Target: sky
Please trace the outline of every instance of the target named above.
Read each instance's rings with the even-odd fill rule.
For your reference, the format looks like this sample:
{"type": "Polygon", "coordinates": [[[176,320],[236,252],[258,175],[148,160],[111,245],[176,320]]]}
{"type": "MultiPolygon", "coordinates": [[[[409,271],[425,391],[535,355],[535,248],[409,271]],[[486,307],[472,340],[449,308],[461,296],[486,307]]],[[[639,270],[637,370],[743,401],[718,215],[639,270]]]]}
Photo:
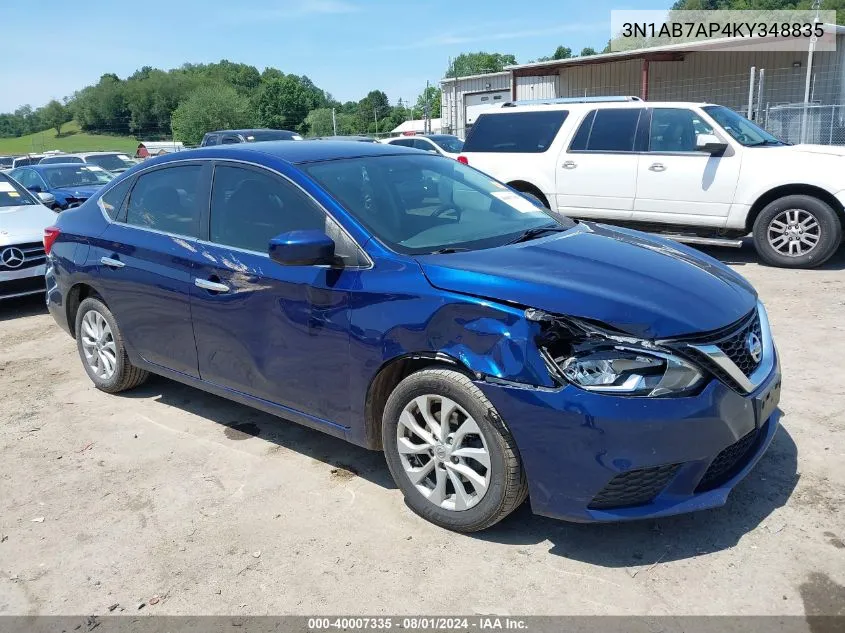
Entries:
{"type": "Polygon", "coordinates": [[[662,9],[671,2],[658,0],[433,0],[413,3],[401,0],[133,0],[28,0],[24,2],[0,1],[0,20],[4,53],[0,58],[0,112],[7,112],[27,103],[36,108],[53,98],[60,99],[95,81],[107,71],[123,78],[145,65],[169,70],[186,62],[205,63],[226,59],[310,77],[314,83],[340,101],[358,100],[374,89],[384,90],[392,103],[416,99],[429,80],[434,86],[445,73],[450,57],[470,51],[513,53],[520,63],[551,54],[560,43],[577,52],[587,45],[601,50],[610,36],[610,9],[662,9]]]}

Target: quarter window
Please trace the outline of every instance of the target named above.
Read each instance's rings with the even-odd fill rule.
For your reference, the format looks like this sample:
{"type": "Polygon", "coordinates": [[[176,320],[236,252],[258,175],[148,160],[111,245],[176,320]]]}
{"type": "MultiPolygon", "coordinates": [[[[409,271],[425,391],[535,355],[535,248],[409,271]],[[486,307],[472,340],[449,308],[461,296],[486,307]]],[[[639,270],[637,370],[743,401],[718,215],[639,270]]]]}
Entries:
{"type": "Polygon", "coordinates": [[[255,170],[219,165],[215,170],[212,189],[210,219],[210,241],[221,244],[266,254],[271,239],[282,233],[297,230],[318,230],[324,232],[335,241],[336,255],[344,261],[345,265],[359,265],[363,258],[359,259],[358,249],[334,221],[303,193],[293,185],[273,175],[255,170]]]}
{"type": "Polygon", "coordinates": [[[116,219],[120,211],[127,193],[128,193],[132,180],[131,178],[128,178],[113,187],[99,198],[98,203],[100,207],[112,220],[116,219]]]}
{"type": "Polygon", "coordinates": [[[201,183],[201,175],[202,167],[198,165],[189,165],[159,169],[140,176],[130,195],[126,222],[131,225],[192,237],[198,236],[199,213],[198,196],[201,183]]]}
{"type": "Polygon", "coordinates": [[[713,134],[713,128],[692,110],[677,108],[660,108],[652,110],[649,138],[649,152],[696,152],[696,134],[713,134]]]}
{"type": "Polygon", "coordinates": [[[546,111],[518,112],[503,114],[481,114],[471,129],[463,148],[463,152],[539,153],[545,152],[551,145],[568,114],[566,110],[550,110],[546,111]]]}

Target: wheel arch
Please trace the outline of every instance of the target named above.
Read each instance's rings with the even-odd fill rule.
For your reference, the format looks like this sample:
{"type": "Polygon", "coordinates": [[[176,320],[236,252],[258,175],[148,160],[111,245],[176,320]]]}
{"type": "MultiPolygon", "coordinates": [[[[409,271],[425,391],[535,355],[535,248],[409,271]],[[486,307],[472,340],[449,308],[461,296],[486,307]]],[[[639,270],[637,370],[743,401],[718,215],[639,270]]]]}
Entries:
{"type": "Polygon", "coordinates": [[[94,287],[84,281],[73,285],[67,293],[66,302],[66,316],[71,336],[75,338],[76,335],[75,330],[76,316],[80,305],[86,298],[95,297],[101,301],[105,302],[100,294],[94,287]]]}
{"type": "Polygon", "coordinates": [[[753,203],[746,219],[746,231],[751,233],[755,221],[764,208],[772,202],[780,198],[791,195],[807,195],[818,199],[829,205],[836,213],[841,223],[845,224],[845,210],[837,198],[827,190],[814,185],[804,184],[789,184],[772,188],[761,195],[753,203]]]}
{"type": "Polygon", "coordinates": [[[524,180],[514,180],[506,183],[515,190],[525,193],[529,193],[539,198],[544,204],[547,209],[551,208],[548,199],[538,186],[524,180]]]}
{"type": "Polygon", "coordinates": [[[421,352],[405,354],[390,360],[384,363],[371,381],[367,391],[365,406],[366,447],[375,450],[383,450],[381,428],[385,406],[390,395],[398,384],[408,376],[423,369],[440,368],[445,368],[460,372],[471,378],[475,378],[474,373],[464,364],[450,355],[440,352],[421,352]]]}

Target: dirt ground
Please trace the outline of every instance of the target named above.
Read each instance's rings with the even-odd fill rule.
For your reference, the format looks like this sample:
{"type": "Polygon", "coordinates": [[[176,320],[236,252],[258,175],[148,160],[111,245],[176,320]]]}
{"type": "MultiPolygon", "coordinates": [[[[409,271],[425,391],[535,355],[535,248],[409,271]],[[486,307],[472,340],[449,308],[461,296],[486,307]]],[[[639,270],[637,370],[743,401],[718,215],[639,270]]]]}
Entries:
{"type": "Polygon", "coordinates": [[[845,610],[845,249],[820,271],[789,271],[758,266],[752,249],[711,251],[754,282],[768,308],[784,369],[783,426],[767,454],[722,509],[656,521],[614,525],[575,525],[533,516],[526,505],[492,530],[469,536],[446,532],[419,519],[406,508],[381,455],[158,377],[138,390],[115,396],[95,391],[80,365],[74,342],[55,325],[39,298],[0,304],[0,614],[103,614],[116,603],[115,612],[171,614],[835,614],[845,610]]]}

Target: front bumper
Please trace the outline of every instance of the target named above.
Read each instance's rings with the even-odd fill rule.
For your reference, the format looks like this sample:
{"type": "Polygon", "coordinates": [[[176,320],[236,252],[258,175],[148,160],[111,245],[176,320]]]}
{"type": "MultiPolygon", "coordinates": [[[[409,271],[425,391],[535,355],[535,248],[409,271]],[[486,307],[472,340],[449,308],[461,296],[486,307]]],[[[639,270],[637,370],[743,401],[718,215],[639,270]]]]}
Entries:
{"type": "Polygon", "coordinates": [[[0,300],[16,298],[45,292],[45,264],[17,269],[0,271],[0,300]]]}
{"type": "Polygon", "coordinates": [[[476,383],[499,412],[516,441],[528,479],[533,513],[578,522],[604,522],[659,517],[723,506],[731,489],[751,470],[769,446],[777,430],[780,414],[776,409],[763,420],[756,402],[767,393],[779,394],[780,374],[777,358],[771,373],[755,392],[744,397],[714,378],[698,396],[682,398],[631,398],[592,393],[570,386],[546,390],[480,382],[476,383]],[[619,481],[636,486],[658,486],[635,504],[607,505],[607,494],[619,481]]]}

